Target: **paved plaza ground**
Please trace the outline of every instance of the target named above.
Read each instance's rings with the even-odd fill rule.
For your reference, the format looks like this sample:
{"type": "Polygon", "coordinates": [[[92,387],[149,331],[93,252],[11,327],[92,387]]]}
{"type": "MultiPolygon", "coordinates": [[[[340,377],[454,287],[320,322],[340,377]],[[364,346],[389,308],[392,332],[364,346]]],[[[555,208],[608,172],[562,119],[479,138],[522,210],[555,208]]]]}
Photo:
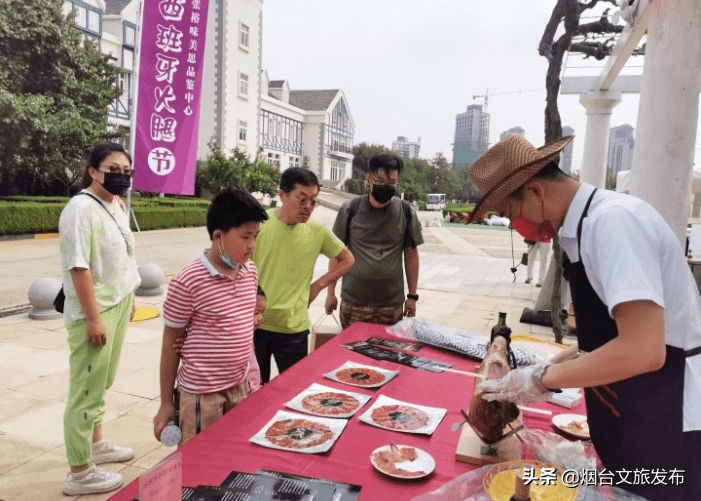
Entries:
{"type": "MultiPolygon", "coordinates": [[[[63,441],[62,418],[68,391],[68,348],[63,320],[31,321],[26,313],[0,317],[0,501],[106,500],[111,494],[73,497],[63,496],[61,490],[68,470],[63,441]]],[[[515,283],[509,269],[512,263],[510,231],[451,226],[429,226],[424,229],[425,244],[420,247],[420,268],[418,316],[487,335],[500,310],[507,312],[507,322],[514,332],[552,339],[550,329],[517,322],[524,307],[533,307],[540,289],[524,284],[526,269],[520,266],[515,283]]],[[[108,470],[121,472],[127,484],[174,450],[163,447],[152,435],[152,419],[159,407],[159,365],[163,324],[160,317],[130,325],[115,383],[107,393],[107,413],[104,424],[105,436],[136,451],[134,459],[126,463],[104,465],[108,470]]],[[[27,292],[34,281],[45,276],[59,277],[58,238],[0,240],[0,271],[2,278],[1,313],[28,304],[27,292]]],[[[173,275],[196,258],[201,249],[209,246],[206,228],[186,228],[144,232],[137,240],[137,259],[140,264],[152,261],[160,266],[167,276],[173,275]]],[[[331,196],[330,203],[316,209],[313,219],[332,227],[336,214],[331,196]]],[[[161,311],[165,295],[151,297],[136,297],[136,305],[161,311]]],[[[310,317],[313,323],[324,315],[323,303],[326,296],[324,292],[310,306],[310,317]]],[[[322,255],[317,263],[313,277],[321,276],[329,264],[322,255]]],[[[521,238],[514,234],[514,254],[519,257],[526,247],[521,238]]],[[[437,214],[422,212],[419,217],[426,222],[434,220],[437,214]]],[[[323,322],[333,322],[328,316],[323,322]]]]}

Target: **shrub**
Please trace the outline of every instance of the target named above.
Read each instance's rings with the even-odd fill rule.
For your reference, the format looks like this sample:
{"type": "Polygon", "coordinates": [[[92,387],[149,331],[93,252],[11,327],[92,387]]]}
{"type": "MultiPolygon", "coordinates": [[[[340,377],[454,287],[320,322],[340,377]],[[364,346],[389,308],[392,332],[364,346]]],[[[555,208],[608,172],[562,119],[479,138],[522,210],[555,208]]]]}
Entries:
{"type": "MultiPolygon", "coordinates": [[[[69,199],[65,197],[13,197],[9,199],[0,200],[0,235],[44,233],[49,232],[57,232],[60,214],[69,199]]],[[[206,225],[206,215],[209,204],[209,200],[195,199],[150,198],[134,197],[132,201],[132,209],[136,217],[141,230],[148,230],[162,228],[171,228],[206,225]]],[[[130,216],[130,223],[135,231],[134,220],[130,216]]]]}
{"type": "Polygon", "coordinates": [[[4,235],[30,233],[37,233],[54,232],[58,230],[58,222],[60,214],[66,203],[10,202],[0,202],[0,234],[4,235]]]}

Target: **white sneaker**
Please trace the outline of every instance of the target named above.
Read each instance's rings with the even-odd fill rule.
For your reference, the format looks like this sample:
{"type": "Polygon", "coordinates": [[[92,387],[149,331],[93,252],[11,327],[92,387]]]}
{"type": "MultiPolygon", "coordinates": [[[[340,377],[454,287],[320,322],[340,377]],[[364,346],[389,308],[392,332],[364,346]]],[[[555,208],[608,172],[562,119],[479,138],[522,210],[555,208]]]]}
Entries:
{"type": "Polygon", "coordinates": [[[123,483],[123,477],[118,473],[110,472],[97,467],[93,464],[83,478],[76,478],[76,474],[69,473],[63,488],[63,495],[75,495],[102,493],[112,491],[121,487],[123,483]]]}
{"type": "Polygon", "coordinates": [[[119,462],[128,461],[134,457],[133,449],[126,447],[121,447],[106,439],[102,439],[98,444],[93,444],[92,451],[92,461],[96,464],[119,462]]]}

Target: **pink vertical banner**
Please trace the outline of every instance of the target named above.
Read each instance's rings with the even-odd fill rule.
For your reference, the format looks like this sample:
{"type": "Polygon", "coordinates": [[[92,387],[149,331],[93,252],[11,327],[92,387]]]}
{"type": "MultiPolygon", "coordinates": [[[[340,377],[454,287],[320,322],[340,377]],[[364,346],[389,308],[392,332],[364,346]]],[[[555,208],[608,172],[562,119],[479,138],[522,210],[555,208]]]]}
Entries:
{"type": "Polygon", "coordinates": [[[187,195],[194,195],[198,139],[199,114],[208,4],[208,0],[144,0],[141,32],[135,138],[133,156],[135,170],[132,188],[153,192],[187,195]]]}

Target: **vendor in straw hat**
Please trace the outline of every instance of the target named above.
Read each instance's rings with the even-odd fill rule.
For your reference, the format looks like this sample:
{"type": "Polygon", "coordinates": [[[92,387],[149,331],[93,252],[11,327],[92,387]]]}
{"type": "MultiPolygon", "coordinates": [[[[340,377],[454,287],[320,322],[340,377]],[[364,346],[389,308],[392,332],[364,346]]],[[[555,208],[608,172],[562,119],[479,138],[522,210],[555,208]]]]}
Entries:
{"type": "Polygon", "coordinates": [[[537,149],[520,135],[512,135],[490,149],[471,166],[470,175],[485,196],[471,214],[474,220],[491,208],[512,220],[512,227],[525,238],[535,241],[560,235],[566,277],[569,281],[577,317],[578,344],[546,363],[510,371],[503,379],[481,383],[487,400],[529,401],[546,399],[551,390],[584,386],[591,438],[605,468],[617,476],[613,483],[651,500],[701,499],[701,298],[676,236],[659,213],[643,200],[580,183],[561,172],[554,160],[573,137],[563,138],[537,149]],[[652,482],[652,476],[633,480],[635,470],[663,473],[665,482],[652,482]],[[682,486],[674,472],[684,469],[682,486]]]}

